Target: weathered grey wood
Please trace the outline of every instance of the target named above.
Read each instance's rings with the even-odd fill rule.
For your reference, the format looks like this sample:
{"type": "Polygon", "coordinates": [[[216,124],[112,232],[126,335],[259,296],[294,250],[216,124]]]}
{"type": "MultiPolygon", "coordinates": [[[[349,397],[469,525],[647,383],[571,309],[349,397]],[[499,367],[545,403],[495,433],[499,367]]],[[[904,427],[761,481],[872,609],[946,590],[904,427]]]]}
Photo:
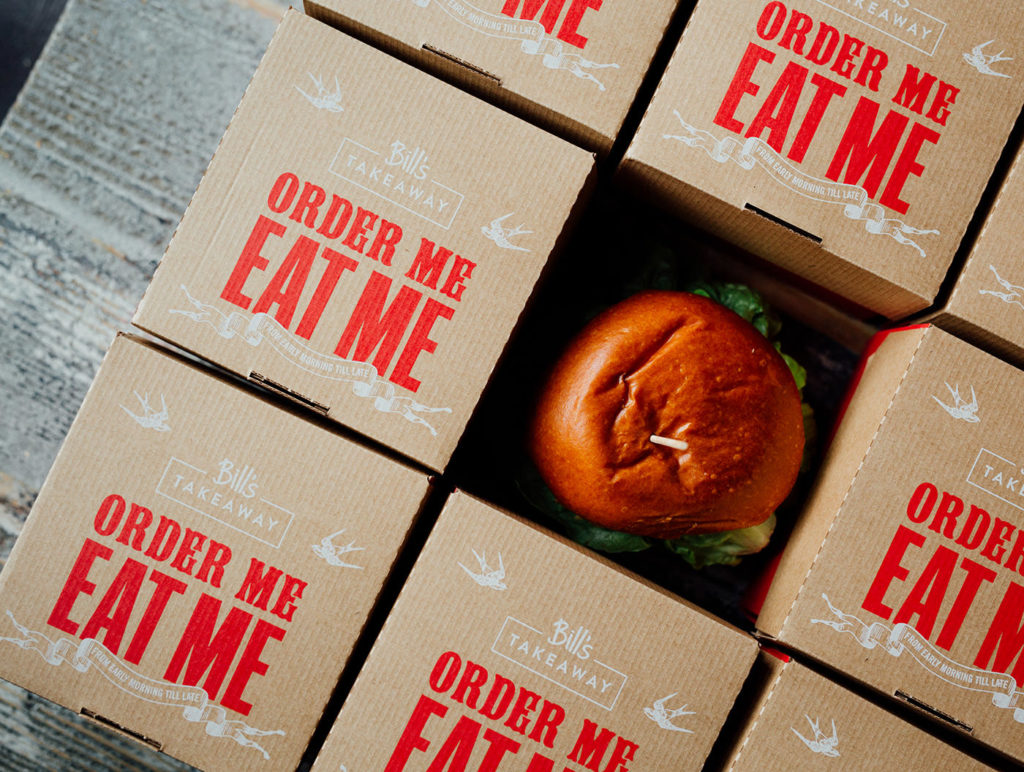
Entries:
{"type": "Polygon", "coordinates": [[[199,1],[78,0],[70,3],[21,95],[0,128],[0,242],[0,305],[5,309],[0,378],[0,469],[31,486],[39,486],[115,329],[124,326],[201,175],[272,32],[274,21],[255,9],[222,0],[199,1]]]}
{"type": "Polygon", "coordinates": [[[36,494],[36,490],[28,487],[16,479],[0,471],[0,568],[2,568],[25,521],[36,494]]]}
{"type": "MultiPolygon", "coordinates": [[[[128,320],[267,43],[284,4],[266,0],[71,0],[27,83],[0,128],[0,563],[4,563],[115,330],[128,328],[128,320]]],[[[0,769],[108,770],[189,768],[0,680],[0,769]]]]}
{"type": "Polygon", "coordinates": [[[0,770],[60,770],[64,772],[114,772],[118,770],[187,770],[192,768],[166,756],[157,753],[136,742],[118,736],[105,728],[91,724],[74,713],[4,681],[0,681],[0,724],[4,728],[0,745],[0,770]]]}
{"type": "Polygon", "coordinates": [[[273,24],[270,19],[225,0],[157,1],[78,0],[70,3],[44,53],[0,131],[0,152],[6,153],[17,185],[58,212],[92,216],[96,226],[113,226],[115,239],[106,239],[133,261],[152,267],[196,185],[268,40],[273,24]]]}
{"type": "Polygon", "coordinates": [[[3,417],[4,433],[0,448],[0,470],[38,489],[89,385],[99,361],[115,330],[127,321],[147,281],[148,267],[120,257],[69,219],[55,217],[51,211],[13,193],[0,194],[0,305],[4,310],[4,331],[0,339],[0,413],[3,417]]]}

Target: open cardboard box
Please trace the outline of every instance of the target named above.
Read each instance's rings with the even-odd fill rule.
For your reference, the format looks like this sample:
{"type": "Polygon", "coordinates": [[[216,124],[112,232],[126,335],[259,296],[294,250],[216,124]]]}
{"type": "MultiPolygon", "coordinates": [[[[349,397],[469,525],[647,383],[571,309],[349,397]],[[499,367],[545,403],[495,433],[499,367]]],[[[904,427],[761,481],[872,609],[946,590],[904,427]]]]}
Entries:
{"type": "Polygon", "coordinates": [[[933,326],[924,325],[886,333],[868,358],[823,463],[823,468],[777,569],[756,623],[760,633],[913,706],[1019,762],[1024,760],[1024,691],[1024,641],[1020,634],[1024,609],[1024,508],[1018,420],[1024,373],[933,326]]]}
{"type": "Polygon", "coordinates": [[[680,0],[403,0],[394,3],[375,0],[305,0],[307,13],[364,39],[595,152],[607,153],[617,139],[680,0]]]}
{"type": "Polygon", "coordinates": [[[450,497],[316,761],[313,771],[467,769],[699,770],[755,659],[755,640],[661,590],[641,582],[577,546],[457,491],[450,497]]]}
{"type": "Polygon", "coordinates": [[[956,0],[882,0],[864,3],[835,0],[752,1],[700,0],[621,166],[623,177],[674,211],[788,271],[867,309],[896,320],[932,304],[1024,102],[1024,27],[1014,23],[1021,11],[1016,0],[993,0],[965,11],[956,0]]]}
{"type": "Polygon", "coordinates": [[[364,448],[261,397],[137,339],[123,336],[116,338],[67,437],[0,578],[0,676],[189,763],[208,770],[295,769],[429,490],[425,475],[364,448]]]}
{"type": "Polygon", "coordinates": [[[242,376],[257,381],[436,470],[443,470],[537,281],[581,196],[593,167],[593,156],[298,12],[289,11],[274,37],[133,319],[139,327],[242,376]]]}

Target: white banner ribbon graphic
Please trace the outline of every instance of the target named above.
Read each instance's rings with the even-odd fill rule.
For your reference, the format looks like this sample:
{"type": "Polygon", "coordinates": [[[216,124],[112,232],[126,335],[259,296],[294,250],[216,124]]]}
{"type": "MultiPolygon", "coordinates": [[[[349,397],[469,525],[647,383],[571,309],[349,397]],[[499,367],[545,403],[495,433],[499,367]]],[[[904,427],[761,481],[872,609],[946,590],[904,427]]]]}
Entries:
{"type": "Polygon", "coordinates": [[[927,253],[909,236],[938,234],[939,230],[915,228],[895,218],[886,218],[884,207],[869,201],[868,191],[859,186],[834,182],[809,176],[783,159],[773,148],[757,137],[748,137],[743,143],[731,136],[718,139],[708,132],[693,127],[684,120],[678,111],[674,112],[685,134],[664,134],[662,138],[677,140],[691,147],[703,150],[716,162],[723,163],[731,160],[747,171],[759,166],[771,175],[777,182],[814,201],[842,205],[845,216],[852,220],[863,221],[866,230],[872,234],[888,236],[900,243],[912,247],[924,258],[927,253]]]}
{"type": "Polygon", "coordinates": [[[419,413],[453,412],[449,407],[438,408],[426,406],[409,397],[397,395],[395,385],[380,379],[375,367],[371,364],[325,355],[312,349],[298,341],[270,315],[265,313],[247,314],[236,312],[226,315],[213,305],[204,303],[192,296],[186,287],[181,285],[192,310],[171,309],[170,313],[184,316],[198,323],[209,324],[224,339],[240,338],[253,347],[258,347],[265,339],[282,356],[297,367],[324,378],[352,383],[352,392],[359,397],[372,399],[374,408],[380,412],[397,414],[411,422],[425,426],[436,437],[437,431],[419,413]]]}
{"type": "Polygon", "coordinates": [[[477,8],[465,0],[411,0],[416,5],[425,9],[432,2],[455,20],[479,33],[487,36],[520,41],[520,49],[524,54],[541,56],[543,65],[550,69],[567,71],[579,78],[591,81],[602,91],[607,89],[589,70],[595,69],[620,68],[616,63],[599,64],[589,60],[578,54],[566,51],[561,40],[548,37],[542,23],[533,20],[517,19],[504,15],[490,13],[477,8]]]}
{"type": "Polygon", "coordinates": [[[17,622],[9,609],[6,614],[22,637],[0,637],[0,641],[6,641],[26,650],[36,651],[49,664],[56,667],[66,662],[82,674],[94,668],[115,686],[137,698],[156,704],[180,707],[187,721],[203,724],[207,736],[228,738],[243,746],[258,749],[266,761],[270,759],[269,753],[251,738],[272,735],[285,735],[284,730],[262,730],[251,727],[241,720],[228,720],[225,708],[209,704],[209,696],[200,687],[176,685],[144,676],[134,671],[98,641],[94,639],[75,641],[64,638],[52,640],[40,632],[30,630],[17,622]]]}
{"type": "Polygon", "coordinates": [[[999,708],[1012,709],[1014,721],[1024,724],[1024,707],[1020,707],[1024,691],[1018,689],[1015,679],[1008,674],[963,665],[952,660],[906,623],[897,623],[891,627],[879,622],[868,625],[852,614],[844,612],[834,606],[823,592],[822,596],[834,617],[830,619],[812,619],[810,624],[822,624],[842,633],[850,633],[863,648],[870,650],[880,647],[893,657],[900,657],[906,650],[921,665],[935,676],[962,689],[990,694],[994,705],[999,708]]]}

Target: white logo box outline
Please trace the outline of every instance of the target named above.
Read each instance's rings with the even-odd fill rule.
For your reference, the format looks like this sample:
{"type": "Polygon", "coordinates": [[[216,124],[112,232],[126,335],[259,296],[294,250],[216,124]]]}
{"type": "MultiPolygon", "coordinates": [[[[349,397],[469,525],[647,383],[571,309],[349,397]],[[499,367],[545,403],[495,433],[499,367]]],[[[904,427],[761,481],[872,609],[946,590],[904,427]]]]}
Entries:
{"type": "Polygon", "coordinates": [[[225,520],[214,516],[171,495],[160,490],[173,463],[176,462],[197,472],[205,477],[209,477],[208,473],[172,455],[156,487],[156,493],[161,496],[247,536],[276,549],[280,548],[295,517],[294,513],[262,497],[258,497],[261,502],[281,511],[288,516],[287,523],[282,531],[276,544],[241,528],[225,520]]]}
{"type": "Polygon", "coordinates": [[[816,0],[821,4],[835,11],[859,22],[872,29],[912,48],[930,57],[934,55],[948,25],[942,20],[912,6],[913,12],[936,22],[940,29],[939,34],[935,39],[931,51],[926,50],[875,25],[833,4],[842,0],[816,0]]]}
{"type": "Polygon", "coordinates": [[[347,142],[375,156],[382,156],[380,152],[371,149],[349,138],[345,137],[327,168],[328,172],[372,194],[389,202],[410,213],[436,225],[446,230],[450,230],[465,198],[463,194],[435,180],[431,179],[429,183],[452,193],[457,202],[451,213],[449,220],[446,224],[408,207],[396,200],[362,184],[356,180],[349,177],[336,170],[335,167],[341,154],[347,142]]]}
{"type": "Polygon", "coordinates": [[[1021,482],[1024,486],[1024,474],[1018,464],[1002,457],[986,448],[982,447],[979,451],[977,456],[967,476],[966,482],[971,485],[1006,503],[1019,510],[1024,511],[1024,505],[1012,501],[972,480],[973,475],[983,454],[987,454],[999,460],[1012,467],[1019,473],[1021,473],[1021,482]]]}
{"type": "Polygon", "coordinates": [[[509,615],[504,621],[496,639],[491,648],[492,652],[505,659],[586,700],[608,711],[613,710],[628,680],[628,676],[612,667],[596,659],[590,660],[595,664],[621,677],[621,682],[618,689],[614,695],[610,705],[606,705],[585,694],[579,692],[518,660],[511,657],[497,649],[497,644],[502,638],[510,620],[542,637],[546,634],[541,631],[509,615]]]}

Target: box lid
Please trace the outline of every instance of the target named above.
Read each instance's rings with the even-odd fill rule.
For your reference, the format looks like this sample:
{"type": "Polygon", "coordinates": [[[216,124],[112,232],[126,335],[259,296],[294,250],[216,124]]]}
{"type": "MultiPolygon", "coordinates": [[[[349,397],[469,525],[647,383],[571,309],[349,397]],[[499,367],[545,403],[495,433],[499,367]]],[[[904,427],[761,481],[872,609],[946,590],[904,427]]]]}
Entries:
{"type": "Polygon", "coordinates": [[[134,320],[138,326],[239,374],[259,380],[435,469],[443,469],[593,167],[591,155],[316,21],[291,10],[278,29],[159,267],[134,320]]]}
{"type": "Polygon", "coordinates": [[[111,347],[44,485],[0,579],[0,676],[205,769],[295,769],[429,487],[425,477],[137,340],[120,336],[111,347]]]}
{"type": "Polygon", "coordinates": [[[909,0],[863,3],[844,0],[807,0],[737,3],[722,0],[700,0],[627,156],[626,166],[711,229],[788,270],[875,311],[896,318],[927,307],[935,297],[1024,100],[1024,59],[1014,53],[1024,49],[1024,28],[1005,23],[1020,10],[1015,2],[990,2],[966,15],[954,0],[909,0]]]}
{"type": "Polygon", "coordinates": [[[982,770],[988,767],[826,678],[793,660],[775,665],[777,672],[769,687],[759,698],[745,732],[734,751],[727,768],[730,772],[749,770],[768,772],[789,772],[794,769],[818,769],[827,764],[830,770],[850,770],[883,769],[888,764],[902,769],[928,771],[943,769],[982,770]]]}
{"type": "Polygon", "coordinates": [[[615,140],[678,4],[678,0],[631,0],[625,3],[594,0],[407,0],[387,4],[372,0],[307,0],[304,5],[310,14],[366,38],[484,95],[595,151],[608,151],[615,140]]]}
{"type": "Polygon", "coordinates": [[[757,626],[763,631],[891,696],[897,696],[1017,759],[1024,759],[1023,711],[1019,706],[1024,680],[1024,640],[1019,636],[1024,610],[1024,505],[1018,413],[1024,373],[932,326],[889,336],[875,352],[838,431],[816,487],[778,570],[757,626]],[[851,416],[870,417],[872,404],[876,409],[870,425],[850,421],[851,416]]]}
{"type": "Polygon", "coordinates": [[[584,550],[458,492],[450,498],[318,758],[313,769],[436,769],[447,755],[472,768],[547,769],[578,765],[591,769],[699,770],[755,658],[753,639],[663,592],[640,582],[584,550]]]}
{"type": "Polygon", "coordinates": [[[1024,325],[1024,276],[1020,232],[1020,220],[1024,207],[1024,155],[1019,153],[974,244],[946,305],[935,318],[936,324],[968,337],[979,345],[1019,364],[1024,364],[1024,325]]]}

